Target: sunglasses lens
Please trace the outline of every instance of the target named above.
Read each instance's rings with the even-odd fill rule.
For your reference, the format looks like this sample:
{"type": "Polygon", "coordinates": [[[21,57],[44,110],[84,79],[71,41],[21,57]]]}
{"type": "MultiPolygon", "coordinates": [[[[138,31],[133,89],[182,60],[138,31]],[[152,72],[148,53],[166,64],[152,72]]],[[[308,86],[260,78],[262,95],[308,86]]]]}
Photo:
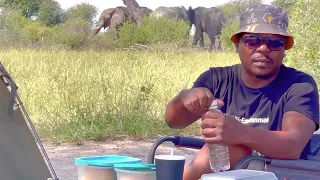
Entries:
{"type": "Polygon", "coordinates": [[[281,38],[269,38],[267,42],[268,46],[271,50],[276,51],[280,50],[284,47],[285,43],[285,39],[281,38]]]}
{"type": "Polygon", "coordinates": [[[250,48],[258,48],[262,43],[263,39],[256,36],[245,36],[244,38],[244,42],[246,45],[247,46],[250,48]]]}
{"type": "MultiPolygon", "coordinates": [[[[252,36],[244,36],[244,42],[246,46],[252,49],[256,49],[260,47],[264,40],[264,38],[258,36],[254,36],[250,35],[252,36]]],[[[270,50],[275,51],[281,50],[284,46],[286,41],[284,38],[267,38],[267,45],[270,50]]]]}

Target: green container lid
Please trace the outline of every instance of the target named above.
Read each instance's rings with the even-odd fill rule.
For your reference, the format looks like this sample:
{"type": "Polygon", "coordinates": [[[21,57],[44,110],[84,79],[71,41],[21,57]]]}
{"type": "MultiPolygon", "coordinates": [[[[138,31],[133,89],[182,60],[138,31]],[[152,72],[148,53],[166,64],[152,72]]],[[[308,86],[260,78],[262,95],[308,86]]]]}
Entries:
{"type": "Polygon", "coordinates": [[[139,163],[139,165],[142,161],[141,159],[133,157],[127,156],[109,155],[105,156],[99,156],[89,157],[75,158],[75,163],[78,164],[94,166],[105,167],[112,167],[116,164],[118,163],[120,164],[131,163],[129,164],[139,163]]]}
{"type": "Polygon", "coordinates": [[[156,169],[155,164],[143,164],[135,163],[137,164],[132,163],[128,163],[126,164],[116,164],[115,163],[114,168],[118,169],[134,171],[155,171],[156,169]]]}

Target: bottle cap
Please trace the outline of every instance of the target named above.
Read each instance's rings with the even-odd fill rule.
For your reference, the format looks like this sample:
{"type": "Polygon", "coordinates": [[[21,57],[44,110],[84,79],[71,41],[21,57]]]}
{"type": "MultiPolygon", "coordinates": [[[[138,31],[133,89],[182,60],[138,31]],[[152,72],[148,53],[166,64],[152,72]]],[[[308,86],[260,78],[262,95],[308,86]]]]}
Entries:
{"type": "Polygon", "coordinates": [[[218,105],[217,100],[213,100],[213,101],[210,106],[209,108],[210,112],[212,110],[217,110],[218,109],[218,105]]]}

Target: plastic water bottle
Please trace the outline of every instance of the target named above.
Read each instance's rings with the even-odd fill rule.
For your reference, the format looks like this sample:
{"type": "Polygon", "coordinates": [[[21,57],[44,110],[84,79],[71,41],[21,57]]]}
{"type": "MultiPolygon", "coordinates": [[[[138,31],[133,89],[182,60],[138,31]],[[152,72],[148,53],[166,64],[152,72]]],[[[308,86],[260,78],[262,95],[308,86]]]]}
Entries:
{"type": "MultiPolygon", "coordinates": [[[[228,146],[224,146],[216,144],[208,144],[209,158],[210,169],[216,173],[221,171],[225,171],[230,169],[230,164],[229,155],[228,146]]],[[[214,100],[209,108],[210,111],[218,111],[222,112],[218,109],[217,101],[215,100],[214,100]]]]}

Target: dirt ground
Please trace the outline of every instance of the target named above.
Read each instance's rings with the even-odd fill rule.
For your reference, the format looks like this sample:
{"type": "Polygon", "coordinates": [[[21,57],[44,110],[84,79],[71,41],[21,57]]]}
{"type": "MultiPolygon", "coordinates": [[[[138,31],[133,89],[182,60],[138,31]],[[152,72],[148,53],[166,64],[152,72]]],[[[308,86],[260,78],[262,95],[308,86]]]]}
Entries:
{"type": "MultiPolygon", "coordinates": [[[[143,163],[147,163],[147,155],[152,143],[157,139],[139,140],[127,138],[126,139],[112,140],[107,140],[104,142],[85,142],[81,145],[65,144],[56,145],[52,143],[48,142],[43,142],[43,144],[49,157],[53,167],[59,179],[60,180],[77,180],[77,168],[74,162],[74,158],[81,157],[91,156],[110,155],[124,155],[137,157],[142,159],[143,163]]],[[[198,150],[182,148],[177,148],[174,150],[174,154],[183,155],[186,159],[186,164],[190,162],[194,157],[198,150]]],[[[172,145],[168,143],[164,143],[157,148],[156,154],[170,154],[172,145]]]]}

